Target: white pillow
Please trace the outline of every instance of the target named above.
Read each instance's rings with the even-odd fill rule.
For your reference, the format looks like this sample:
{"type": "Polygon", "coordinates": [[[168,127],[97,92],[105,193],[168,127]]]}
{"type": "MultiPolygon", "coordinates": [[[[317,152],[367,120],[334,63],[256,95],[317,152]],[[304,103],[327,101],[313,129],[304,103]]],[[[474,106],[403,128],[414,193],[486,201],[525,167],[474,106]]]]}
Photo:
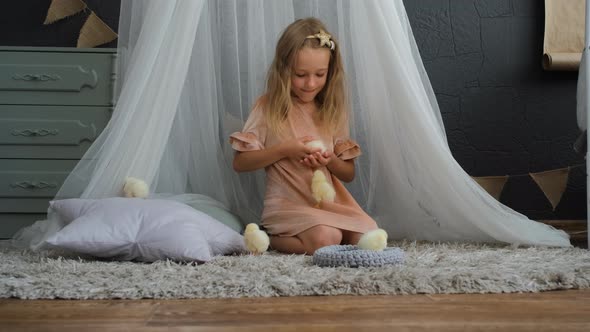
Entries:
{"type": "Polygon", "coordinates": [[[205,262],[211,260],[212,256],[245,252],[242,235],[204,213],[196,210],[185,204],[167,200],[116,197],[103,199],[69,199],[52,201],[49,206],[69,224],[45,241],[51,245],[66,249],[99,257],[107,257],[122,260],[135,260],[149,262],[164,259],[205,262]]]}

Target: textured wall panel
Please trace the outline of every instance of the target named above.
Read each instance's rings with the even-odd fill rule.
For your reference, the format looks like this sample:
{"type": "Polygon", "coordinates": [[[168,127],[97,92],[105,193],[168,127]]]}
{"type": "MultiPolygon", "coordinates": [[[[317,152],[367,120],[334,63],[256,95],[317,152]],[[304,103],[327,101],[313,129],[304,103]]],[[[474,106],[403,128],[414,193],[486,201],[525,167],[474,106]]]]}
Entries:
{"type": "MultiPolygon", "coordinates": [[[[584,158],[573,151],[572,146],[579,133],[576,122],[576,93],[577,73],[544,72],[541,67],[544,15],[543,0],[406,0],[405,3],[421,54],[439,103],[453,155],[466,171],[473,176],[516,175],[553,169],[584,163],[584,158]]],[[[535,183],[527,176],[509,178],[500,201],[532,218],[541,219],[586,219],[586,199],[585,168],[572,169],[566,191],[555,211],[535,183]]]]}

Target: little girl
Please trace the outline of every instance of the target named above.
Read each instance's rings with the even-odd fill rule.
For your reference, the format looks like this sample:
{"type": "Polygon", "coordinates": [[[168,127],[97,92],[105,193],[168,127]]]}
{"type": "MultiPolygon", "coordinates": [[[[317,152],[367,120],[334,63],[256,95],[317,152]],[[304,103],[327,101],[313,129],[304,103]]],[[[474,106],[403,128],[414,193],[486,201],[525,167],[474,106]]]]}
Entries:
{"type": "Polygon", "coordinates": [[[278,41],[274,60],[269,71],[266,92],[256,103],[242,131],[230,135],[230,142],[236,151],[233,166],[238,173],[266,168],[266,189],[262,222],[270,236],[272,248],[285,253],[313,254],[315,250],[324,246],[338,244],[356,244],[363,233],[377,228],[375,221],[364,212],[340,181],[349,182],[353,180],[355,171],[354,159],[362,153],[358,144],[348,137],[348,110],[343,67],[338,45],[318,19],[310,18],[295,21],[287,27],[278,41]],[[321,170],[337,192],[333,202],[322,201],[319,206],[312,196],[311,183],[314,170],[321,170]],[[323,151],[305,144],[319,139],[327,149],[323,151]]]}

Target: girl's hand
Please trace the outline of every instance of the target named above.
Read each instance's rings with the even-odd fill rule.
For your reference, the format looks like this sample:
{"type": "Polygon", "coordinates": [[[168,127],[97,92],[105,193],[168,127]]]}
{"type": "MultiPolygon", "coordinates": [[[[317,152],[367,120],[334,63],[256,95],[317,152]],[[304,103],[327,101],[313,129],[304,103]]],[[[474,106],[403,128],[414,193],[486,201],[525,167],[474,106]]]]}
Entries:
{"type": "Polygon", "coordinates": [[[281,143],[280,149],[284,157],[292,159],[301,161],[309,155],[319,152],[319,148],[312,148],[305,145],[307,143],[316,139],[315,137],[311,136],[306,136],[294,139],[281,143]]]}
{"type": "Polygon", "coordinates": [[[311,168],[317,168],[327,166],[333,159],[335,157],[333,151],[326,151],[322,153],[320,152],[315,152],[310,154],[300,161],[304,165],[311,168]]]}

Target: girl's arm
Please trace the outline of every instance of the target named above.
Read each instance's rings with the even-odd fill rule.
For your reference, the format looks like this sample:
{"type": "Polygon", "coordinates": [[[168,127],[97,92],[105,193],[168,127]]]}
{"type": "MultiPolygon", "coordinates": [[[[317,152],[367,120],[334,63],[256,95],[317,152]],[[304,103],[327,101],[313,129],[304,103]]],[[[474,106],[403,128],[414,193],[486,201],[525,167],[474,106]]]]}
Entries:
{"type": "Polygon", "coordinates": [[[237,152],[234,157],[233,164],[234,171],[241,172],[254,171],[268,166],[284,158],[290,158],[300,160],[304,158],[308,155],[316,152],[319,149],[306,146],[304,144],[316,138],[309,136],[290,140],[270,147],[265,149],[245,152],[237,152]]]}
{"type": "Polygon", "coordinates": [[[236,172],[243,172],[254,171],[259,169],[264,168],[284,158],[284,154],[281,150],[280,145],[276,145],[266,149],[252,151],[242,152],[236,152],[233,162],[233,167],[236,172]]]}
{"type": "Polygon", "coordinates": [[[354,160],[343,160],[335,156],[326,166],[330,172],[336,176],[339,179],[344,182],[350,182],[354,179],[355,175],[355,167],[354,160]]]}

